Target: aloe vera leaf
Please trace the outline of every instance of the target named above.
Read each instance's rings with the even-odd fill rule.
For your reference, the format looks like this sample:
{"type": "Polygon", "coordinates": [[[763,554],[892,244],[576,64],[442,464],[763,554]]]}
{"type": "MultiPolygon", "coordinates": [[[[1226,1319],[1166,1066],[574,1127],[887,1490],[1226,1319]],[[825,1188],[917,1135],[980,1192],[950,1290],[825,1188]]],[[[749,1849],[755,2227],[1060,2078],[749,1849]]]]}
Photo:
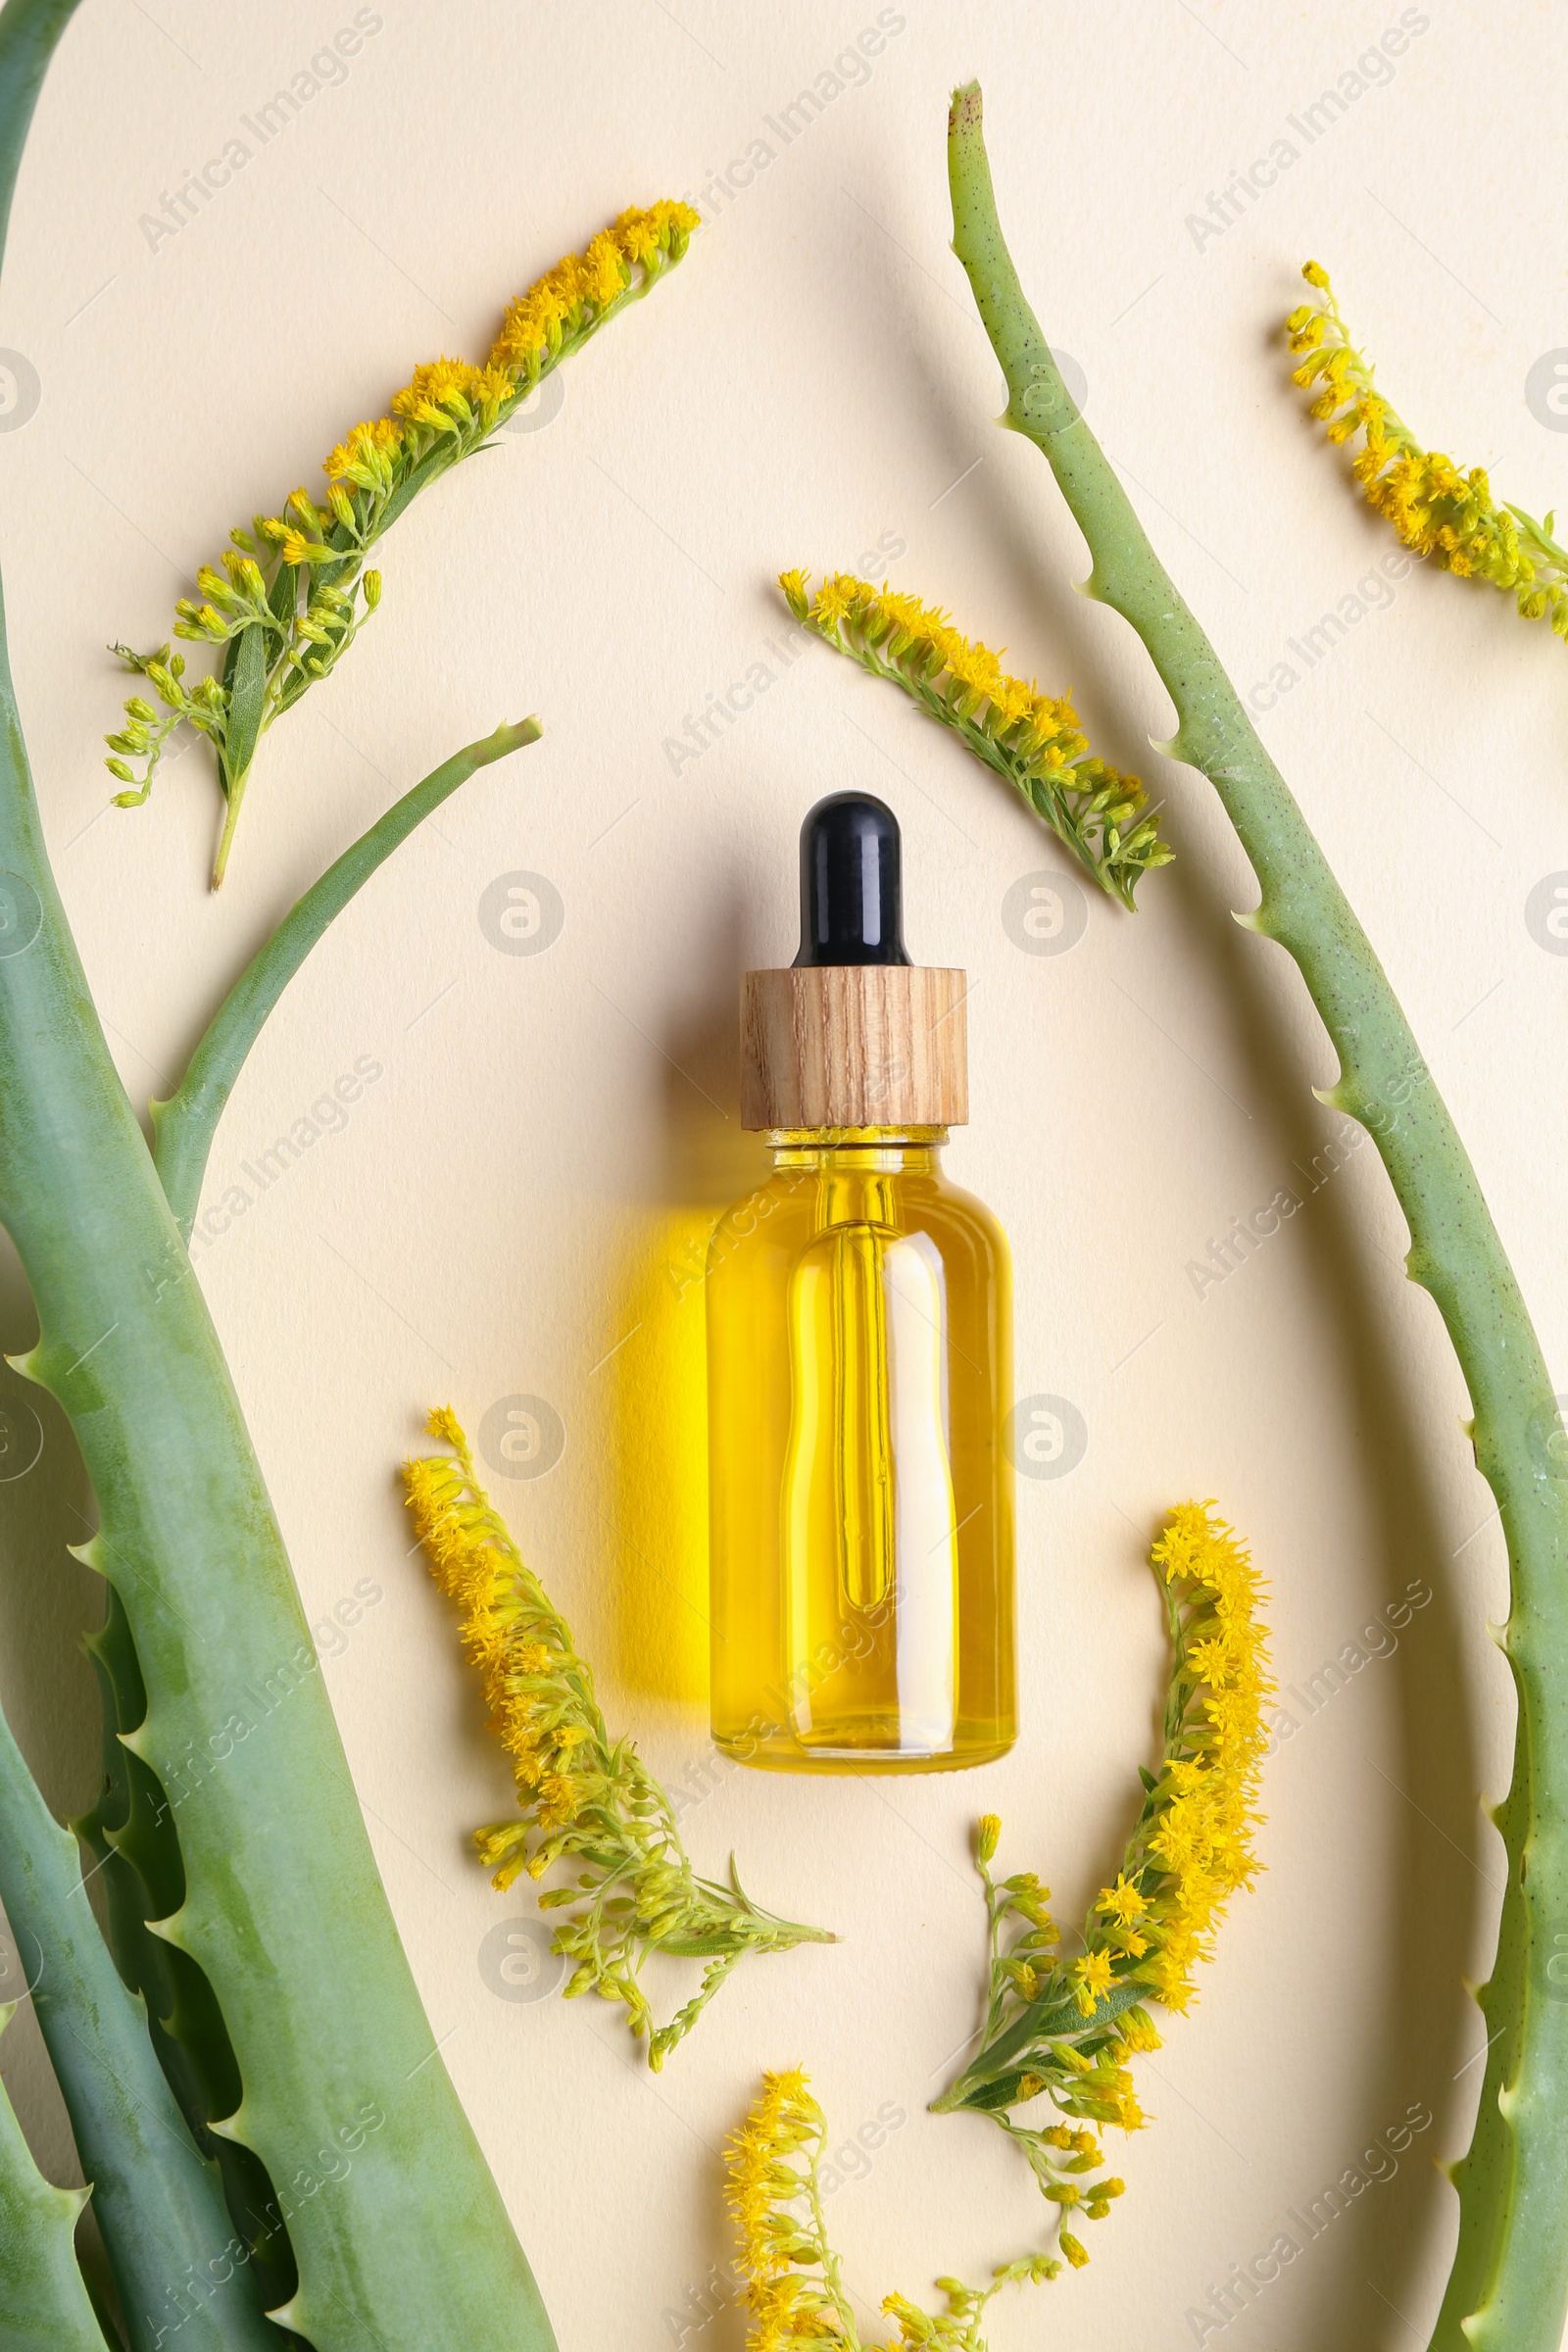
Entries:
{"type": "MultiPolygon", "coordinates": [[[[120,1591],[148,1695],[144,1724],[125,1736],[175,1806],[187,1895],[158,1932],[200,1965],[221,2007],[245,2086],[239,2108],[218,2128],[255,2150],[269,2171],[299,2261],[300,2288],[275,2315],[321,2352],[375,2352],[414,2342],[424,2352],[547,2352],[555,2343],[535,2283],[439,2055],[391,1920],[279,1535],[220,1348],[141,1132],[112,1064],[47,858],[8,666],[0,658],[0,1215],[18,1247],[42,1332],[24,1368],[58,1396],[72,1421],[98,1502],[101,1526],[86,1554],[120,1591]]],[[[10,0],[0,18],[0,205],[8,196],[42,57],[68,12],[43,0],[10,0]]]]}
{"type": "Polygon", "coordinates": [[[201,1182],[219,1119],[243,1062],[278,998],[332,920],[408,835],[480,767],[539,739],[540,723],[534,717],[498,727],[489,737],[465,748],[408,792],[307,891],[248,965],[205,1032],[173,1096],[152,1104],[157,1168],[183,1239],[188,1242],[199,1199],[201,1182]]]}
{"type": "Polygon", "coordinates": [[[120,2298],[131,2352],[152,2352],[176,2328],[188,2352],[278,2352],[279,2336],[266,2316],[237,2251],[218,2171],[199,2155],[149,2040],[142,2002],[122,1984],[86,1899],[75,1838],[55,1822],[5,1721],[0,1715],[0,1901],[33,1967],[32,2004],[66,2106],[120,2298]]]}
{"type": "Polygon", "coordinates": [[[19,1368],[52,1391],[72,1420],[99,1504],[101,1530],[81,1555],[120,1592],[147,1690],[146,1720],[122,1739],[155,1776],[176,1814],[186,1899],[158,1932],[198,1963],[217,1995],[245,2085],[239,2110],[214,2127],[255,2150],[275,2185],[302,2283],[276,2316],[323,2352],[376,2352],[414,2328],[423,2352],[538,2352],[553,2341],[533,2280],[440,2059],[393,1928],[276,1526],[215,1333],[144,1141],[108,1055],[45,856],[7,668],[0,664],[0,887],[10,912],[3,940],[26,943],[0,960],[0,1209],[29,1281],[43,1336],[19,1368]]]}
{"type": "Polygon", "coordinates": [[[1568,1947],[1568,1695],[1560,1682],[1568,1645],[1568,1478],[1556,1453],[1563,1428],[1541,1348],[1467,1154],[1370,943],[1200,628],[1156,558],[1115,474],[1075,407],[1024,296],[1003,238],[982,135],[979,86],[956,92],[948,125],[955,244],[1008,388],[1004,423],[1033,440],[1045,456],[1094,560],[1087,593],[1119,612],[1140,635],[1178,712],[1178,735],[1164,749],[1210,778],[1252,866],[1262,893],[1257,910],[1236,919],[1285,948],[1298,965],[1341,1060],[1338,1081],[1319,1096],[1371,1132],[1410,1230],[1407,1273],[1436,1299],[1469,1389],[1475,1460],[1497,1501],[1510,1560],[1511,1614],[1498,1635],[1518,1690],[1518,1733],[1511,1792],[1494,1816],[1507,1847],[1508,1876],[1494,1975],[1479,1998],[1491,2040],[1473,2145],[1453,2171],[1461,2201],[1459,2244],[1431,2352],[1559,2352],[1568,2296],[1568,1988],[1550,1973],[1568,1947]]]}
{"type": "Polygon", "coordinates": [[[0,15],[0,253],[4,247],[19,166],[36,101],[50,59],[80,0],[8,0],[0,15]]]}
{"type": "MultiPolygon", "coordinates": [[[[35,2166],[3,2083],[0,2080],[0,2340],[9,2352],[105,2352],[106,2336],[97,2320],[74,2250],[74,2230],[88,2192],[63,2190],[46,2181],[35,2166]]],[[[14,2017],[16,2004],[0,2005],[0,2034],[14,2017]]]]}
{"type": "Polygon", "coordinates": [[[184,1897],[184,1874],[172,1813],[153,1774],[123,1745],[120,1733],[136,1730],[145,1718],[145,1692],[120,1597],[110,1586],[104,1626],[84,1643],[99,1680],[103,1705],[104,1773],[94,1805],[71,1826],[94,1857],[95,1873],[105,1889],[109,1943],[123,1983],[143,1999],[152,2045],[200,2152],[217,2165],[233,2220],[265,2308],[286,2301],[298,2284],[293,2253],[277,2214],[273,2186],[255,2152],[212,2131],[212,2123],[232,2113],[240,2097],[239,2069],[213,1989],[194,1960],[154,1933],[147,1923],[178,1908],[184,1897]]]}

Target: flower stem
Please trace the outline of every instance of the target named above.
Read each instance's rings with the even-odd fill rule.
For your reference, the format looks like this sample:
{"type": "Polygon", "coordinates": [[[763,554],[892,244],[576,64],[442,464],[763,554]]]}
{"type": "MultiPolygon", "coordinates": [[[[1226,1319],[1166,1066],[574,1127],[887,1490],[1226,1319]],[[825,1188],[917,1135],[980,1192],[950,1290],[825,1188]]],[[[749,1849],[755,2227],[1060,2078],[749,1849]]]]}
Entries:
{"type": "Polygon", "coordinates": [[[228,781],[225,799],[225,815],[212,876],[211,888],[215,893],[222,883],[249,774],[248,768],[244,773],[228,781]]]}

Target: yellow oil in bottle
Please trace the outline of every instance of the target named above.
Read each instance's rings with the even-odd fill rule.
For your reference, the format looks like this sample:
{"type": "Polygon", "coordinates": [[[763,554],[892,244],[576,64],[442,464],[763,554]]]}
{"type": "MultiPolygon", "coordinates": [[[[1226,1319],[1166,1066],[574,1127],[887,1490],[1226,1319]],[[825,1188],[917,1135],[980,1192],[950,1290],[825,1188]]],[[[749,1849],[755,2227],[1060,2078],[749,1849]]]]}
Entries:
{"type": "Polygon", "coordinates": [[[948,1182],[939,1165],[945,1128],[773,1131],[773,1175],[715,1230],[708,1264],[712,1730],[717,1743],[742,1761],[778,1770],[955,1769],[1000,1757],[1014,1740],[1012,1477],[1001,1437],[1010,1395],[1010,1271],[1005,1236],[983,1205],[948,1182]]]}

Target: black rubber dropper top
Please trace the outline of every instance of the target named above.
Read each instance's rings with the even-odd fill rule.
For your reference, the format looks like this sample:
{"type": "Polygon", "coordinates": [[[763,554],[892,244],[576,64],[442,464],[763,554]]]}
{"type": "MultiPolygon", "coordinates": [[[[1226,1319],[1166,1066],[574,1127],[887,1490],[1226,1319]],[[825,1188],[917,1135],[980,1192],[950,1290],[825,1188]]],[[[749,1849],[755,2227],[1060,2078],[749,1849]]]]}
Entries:
{"type": "Polygon", "coordinates": [[[845,791],[824,798],[809,810],[801,831],[801,942],[795,967],[910,963],[902,936],[901,838],[894,811],[871,795],[845,791]]]}

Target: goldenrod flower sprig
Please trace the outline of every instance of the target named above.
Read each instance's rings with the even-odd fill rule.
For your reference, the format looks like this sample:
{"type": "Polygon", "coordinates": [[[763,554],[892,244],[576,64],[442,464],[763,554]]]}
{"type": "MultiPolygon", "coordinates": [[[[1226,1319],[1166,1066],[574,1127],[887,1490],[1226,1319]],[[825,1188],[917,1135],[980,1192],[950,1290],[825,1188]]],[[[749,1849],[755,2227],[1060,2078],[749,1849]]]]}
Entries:
{"type": "MultiPolygon", "coordinates": [[[[762,2093],[725,2150],[729,2180],[725,2195],[737,2227],[751,2318],[748,2352],[800,2352],[810,2346],[839,2346],[842,2352],[866,2352],[852,2304],[844,2285],[841,2261],[827,2238],[819,2175],[826,2131],[825,2119],[801,2069],[764,2075],[762,2093]]],[[[986,2307],[1003,2286],[1053,2278],[1062,2266],[1050,2256],[1035,2255],[998,2269],[989,2288],[973,2288],[951,2277],[936,2280],[947,2299],[947,2311],[933,2316],[898,2293],[888,2295],[881,2310],[899,2324],[898,2347],[941,2347],[943,2352],[987,2352],[979,2328],[986,2307]]]]}
{"type": "Polygon", "coordinates": [[[569,1913],[557,1926],[552,1947],[576,1965],[565,1988],[567,1998],[591,1990],[625,2007],[633,2034],[649,2036],[649,2063],[657,2072],[742,1957],[837,1939],[827,1932],[779,1920],[751,1903],[731,1863],[727,1886],[698,1877],[687,1857],[666,1792],[626,1739],[612,1740],[595,1696],[592,1669],[477,1481],[468,1443],[451,1408],[437,1407],[426,1424],[452,1453],[412,1459],[403,1466],[407,1500],[434,1577],[463,1611],[463,1641],[492,1709],[491,1727],[513,1761],[520,1817],[479,1829],[473,1840],[500,1890],[523,1873],[538,1882],[559,1862],[577,1862],[578,1877],[540,1895],[541,1909],[569,1913]],[[656,2030],[638,1973],[650,1951],[708,1962],[698,1991],[668,2024],[656,2030]]]}
{"type": "Polygon", "coordinates": [[[1555,634],[1568,639],[1568,553],[1553,539],[1554,514],[1540,523],[1519,508],[1495,503],[1484,468],[1463,472],[1446,456],[1426,450],[1374,385],[1374,369],[1351,341],[1327,273],[1318,263],[1308,261],[1301,273],[1320,298],[1294,311],[1286,321],[1289,345],[1299,361],[1292,379],[1304,389],[1316,388],[1309,414],[1326,423],[1329,440],[1341,444],[1364,436],[1351,466],[1367,500],[1414,553],[1460,576],[1472,576],[1512,594],[1524,618],[1548,618],[1555,634]]]}
{"type": "Polygon", "coordinates": [[[795,617],[873,674],[901,685],[926,711],[954,731],[979,760],[1012,785],[1107,893],[1131,909],[1137,882],[1146,871],[1169,862],[1174,853],[1159,839],[1157,811],[1150,810],[1143,783],[1091,755],[1069,696],[1054,698],[1004,672],[991,650],[958,634],[945,613],[908,596],[843,573],[832,574],[811,597],[807,573],[796,569],[780,574],[780,584],[795,617]]]}
{"type": "Polygon", "coordinates": [[[648,210],[627,210],[580,255],[568,255],[507,308],[501,328],[482,367],[444,357],[420,367],[390,402],[391,415],[356,425],[322,464],[328,486],[321,502],[296,488],[278,515],[256,514],[249,529],[235,527],[219,565],[205,564],[197,574],[201,597],[177,604],[174,636],[223,649],[219,671],[188,684],[184,659],[167,644],[145,656],[120,644],[113,649],[125,667],[146,677],[162,708],[135,694],[125,703],[123,726],[108,738],[110,770],[129,788],[115,797],[122,808],[145,802],[167,738],[184,720],[214,744],[226,811],[212,880],[220,885],[253,759],[266,730],[337,663],[381,597],[380,572],[364,567],[373,546],[420,491],[485,443],[546,375],[683,257],[699,217],[682,203],[662,201],[648,210]]]}
{"type": "MultiPolygon", "coordinates": [[[[1050,1890],[1030,1872],[995,1882],[991,1869],[1002,1828],[995,1814],[980,1821],[976,1845],[990,1927],[990,1989],[981,2051],[933,2107],[988,2113],[1024,2151],[1044,2194],[1061,2214],[1102,2220],[1124,2184],[1098,2172],[1103,2160],[1098,2133],[1108,2125],[1130,2132],[1145,2124],[1127,2060],[1160,2044],[1146,2000],[1184,2013],[1194,1995],[1194,1967],[1212,1956],[1216,1930],[1233,1894],[1250,1884],[1260,1867],[1252,1847],[1263,1742],[1261,1703],[1270,1690],[1259,1581],[1244,1545],[1208,1502],[1176,1505],[1150,1554],[1164,1597],[1173,1649],[1160,1770],[1142,1773],[1146,1796],[1114,1882],[1100,1889],[1084,1926],[1081,1952],[1067,1960],[1048,1908],[1050,1890]],[[1016,2123],[1009,2112],[1046,2096],[1061,2119],[1043,2127],[1016,2123]]],[[[1081,2243],[1063,2228],[1059,2249],[1076,2268],[1089,2258],[1081,2243]]]]}

